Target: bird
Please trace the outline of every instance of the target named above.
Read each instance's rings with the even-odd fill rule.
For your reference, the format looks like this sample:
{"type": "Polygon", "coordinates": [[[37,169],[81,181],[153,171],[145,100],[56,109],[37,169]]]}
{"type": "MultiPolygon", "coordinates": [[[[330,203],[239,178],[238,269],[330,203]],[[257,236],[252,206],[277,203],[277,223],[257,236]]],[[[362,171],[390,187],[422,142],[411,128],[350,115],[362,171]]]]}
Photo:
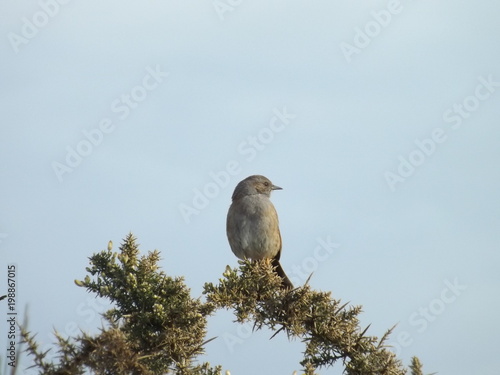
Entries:
{"type": "Polygon", "coordinates": [[[276,272],[282,279],[282,288],[287,289],[293,289],[293,285],[287,276],[279,262],[282,248],[282,243],[277,212],[270,199],[271,192],[275,190],[282,190],[282,188],[273,184],[267,177],[260,175],[251,175],[238,183],[232,195],[232,202],[227,213],[226,230],[227,238],[232,251],[239,259],[248,259],[255,260],[270,259],[276,272]]]}

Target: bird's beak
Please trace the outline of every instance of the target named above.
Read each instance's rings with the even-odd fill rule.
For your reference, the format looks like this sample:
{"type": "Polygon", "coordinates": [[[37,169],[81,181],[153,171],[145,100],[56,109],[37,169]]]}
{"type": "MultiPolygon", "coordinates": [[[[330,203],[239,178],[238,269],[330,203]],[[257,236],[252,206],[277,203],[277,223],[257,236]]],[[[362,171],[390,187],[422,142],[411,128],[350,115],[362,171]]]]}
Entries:
{"type": "Polygon", "coordinates": [[[282,190],[282,188],[278,186],[274,185],[272,185],[271,190],[282,190]]]}

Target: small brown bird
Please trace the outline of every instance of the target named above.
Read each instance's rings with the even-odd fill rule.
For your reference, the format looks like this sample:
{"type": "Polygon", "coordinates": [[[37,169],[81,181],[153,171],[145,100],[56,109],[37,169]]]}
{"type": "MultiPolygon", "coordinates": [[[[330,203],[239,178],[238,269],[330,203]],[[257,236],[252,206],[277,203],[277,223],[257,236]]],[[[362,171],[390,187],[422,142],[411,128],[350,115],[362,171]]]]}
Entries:
{"type": "Polygon", "coordinates": [[[282,244],[277,213],[275,208],[270,199],[270,195],[273,190],[279,190],[283,188],[273,185],[269,178],[259,175],[251,175],[237,184],[232,196],[232,203],[228,211],[226,229],[228,240],[233,253],[239,258],[256,260],[265,259],[271,259],[278,275],[283,278],[283,288],[293,288],[293,285],[286,275],[279,261],[281,253],[282,244]]]}

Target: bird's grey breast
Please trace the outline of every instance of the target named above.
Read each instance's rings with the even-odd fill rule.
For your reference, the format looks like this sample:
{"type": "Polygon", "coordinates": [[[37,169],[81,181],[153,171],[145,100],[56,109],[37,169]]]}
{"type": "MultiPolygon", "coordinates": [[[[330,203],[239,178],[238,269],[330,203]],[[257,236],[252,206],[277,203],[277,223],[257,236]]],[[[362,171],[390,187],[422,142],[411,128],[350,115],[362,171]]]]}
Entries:
{"type": "Polygon", "coordinates": [[[234,201],[231,206],[228,215],[227,228],[229,241],[232,249],[236,256],[242,259],[245,258],[255,259],[270,258],[274,257],[281,249],[281,238],[279,234],[279,227],[277,213],[272,203],[269,198],[261,194],[255,194],[246,196],[234,201]]]}

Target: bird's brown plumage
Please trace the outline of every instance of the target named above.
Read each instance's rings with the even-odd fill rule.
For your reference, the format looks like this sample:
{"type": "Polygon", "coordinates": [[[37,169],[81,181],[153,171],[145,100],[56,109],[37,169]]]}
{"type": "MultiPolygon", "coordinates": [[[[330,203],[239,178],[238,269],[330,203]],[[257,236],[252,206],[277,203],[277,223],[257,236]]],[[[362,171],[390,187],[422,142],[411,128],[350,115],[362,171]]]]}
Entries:
{"type": "Polygon", "coordinates": [[[232,198],[232,203],[228,211],[226,229],[228,240],[233,253],[239,258],[256,260],[265,259],[271,259],[276,271],[283,279],[283,285],[287,288],[293,288],[292,284],[286,275],[279,262],[282,246],[278,216],[275,208],[269,198],[272,191],[282,189],[272,184],[270,180],[263,176],[253,175],[243,180],[236,186],[232,198]]]}

